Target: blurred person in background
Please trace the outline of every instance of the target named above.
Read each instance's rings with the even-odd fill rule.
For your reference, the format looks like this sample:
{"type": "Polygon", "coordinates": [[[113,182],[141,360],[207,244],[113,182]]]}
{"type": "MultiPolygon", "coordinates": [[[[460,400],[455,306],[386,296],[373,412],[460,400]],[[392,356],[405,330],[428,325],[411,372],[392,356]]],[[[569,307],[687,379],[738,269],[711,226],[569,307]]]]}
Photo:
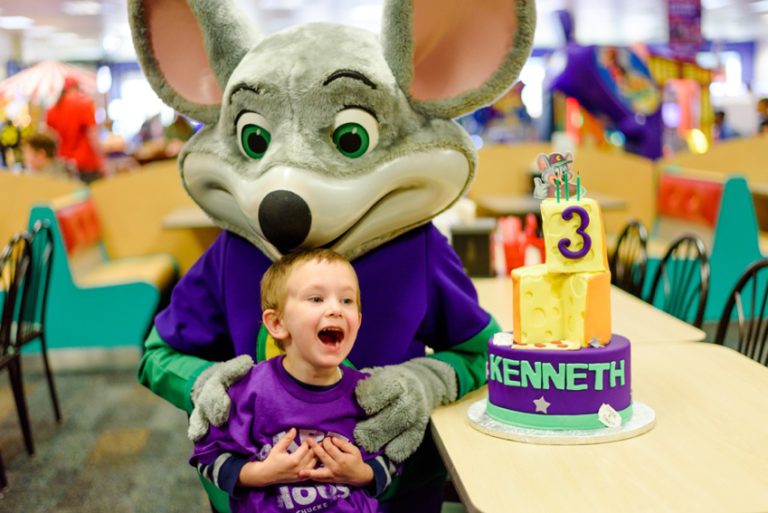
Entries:
{"type": "Polygon", "coordinates": [[[763,128],[763,123],[768,121],[768,97],[764,97],[759,99],[757,103],[758,121],[758,132],[761,132],[763,128]]]}
{"type": "Polygon", "coordinates": [[[177,112],[172,122],[164,130],[164,135],[166,146],[166,156],[173,157],[177,156],[185,143],[194,133],[194,129],[190,122],[182,115],[177,112]]]}
{"type": "Polygon", "coordinates": [[[104,164],[98,140],[98,128],[95,121],[95,108],[93,100],[80,90],[78,80],[68,77],[65,81],[61,96],[55,105],[48,111],[46,119],[47,125],[52,129],[57,132],[60,140],[59,151],[60,156],[75,163],[80,179],[87,184],[92,182],[104,176],[104,164]]]}
{"type": "Polygon", "coordinates": [[[0,167],[5,168],[10,168],[14,166],[18,160],[16,153],[21,135],[19,130],[10,119],[0,120],[0,167]]]}
{"type": "Polygon", "coordinates": [[[137,146],[132,155],[141,165],[150,162],[167,158],[166,151],[166,143],[164,133],[165,128],[163,125],[160,114],[154,114],[143,122],[140,129],[135,138],[137,146]]]}
{"type": "Polygon", "coordinates": [[[127,144],[124,138],[113,130],[113,121],[107,117],[100,127],[99,132],[99,136],[102,153],[107,156],[124,156],[126,153],[127,144]]]}
{"type": "Polygon", "coordinates": [[[725,140],[739,137],[739,135],[728,123],[726,119],[726,112],[719,110],[714,112],[714,123],[713,127],[715,140],[725,140]]]}
{"type": "Polygon", "coordinates": [[[31,174],[38,175],[43,175],[58,178],[67,179],[76,177],[74,171],[69,168],[66,163],[57,158],[57,144],[55,139],[50,135],[43,133],[35,133],[23,139],[21,143],[22,159],[25,170],[31,174]]]}

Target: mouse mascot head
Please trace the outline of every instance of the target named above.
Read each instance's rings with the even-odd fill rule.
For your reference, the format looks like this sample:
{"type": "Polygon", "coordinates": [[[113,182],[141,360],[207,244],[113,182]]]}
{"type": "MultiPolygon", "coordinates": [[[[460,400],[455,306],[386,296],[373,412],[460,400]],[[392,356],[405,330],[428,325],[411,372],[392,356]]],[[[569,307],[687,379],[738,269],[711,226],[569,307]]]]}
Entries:
{"type": "Polygon", "coordinates": [[[534,25],[533,0],[490,0],[477,4],[463,0],[387,0],[381,36],[357,28],[319,23],[295,27],[266,37],[256,34],[226,0],[133,0],[131,18],[139,59],[150,83],[165,103],[207,125],[187,144],[179,159],[182,179],[190,195],[217,224],[248,239],[273,259],[296,248],[327,246],[353,259],[417,225],[423,224],[455,202],[469,186],[475,171],[475,151],[468,136],[452,119],[493,101],[513,84],[530,50],[534,25]]]}
{"type": "Polygon", "coordinates": [[[252,349],[264,332],[258,320],[258,282],[269,262],[300,248],[330,247],[353,261],[360,279],[364,321],[350,359],[357,367],[376,367],[356,388],[357,402],[371,417],[358,425],[354,435],[358,444],[372,451],[385,447],[389,458],[400,463],[419,448],[433,407],[453,401],[484,383],[487,340],[500,327],[477,305],[477,296],[456,255],[429,221],[457,201],[471,184],[477,166],[474,147],[466,132],[452,119],[491,103],[513,85],[531,47],[535,23],[534,0],[385,0],[380,35],[351,27],[320,23],[298,26],[267,36],[257,34],[227,0],[129,0],[130,19],[138,57],[154,90],[168,105],[206,125],[185,146],[179,157],[180,176],[189,195],[225,231],[176,287],[169,307],[156,318],[139,371],[140,380],[161,396],[191,412],[190,436],[204,436],[209,423],[225,423],[228,407],[209,406],[229,401],[224,390],[251,365],[242,359],[270,353],[252,349]]]}

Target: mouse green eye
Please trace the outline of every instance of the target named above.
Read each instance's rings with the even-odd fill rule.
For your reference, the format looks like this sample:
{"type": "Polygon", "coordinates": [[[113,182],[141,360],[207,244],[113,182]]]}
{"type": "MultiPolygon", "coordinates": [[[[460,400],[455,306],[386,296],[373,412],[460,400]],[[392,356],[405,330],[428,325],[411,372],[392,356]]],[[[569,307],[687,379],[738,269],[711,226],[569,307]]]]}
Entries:
{"type": "Polygon", "coordinates": [[[256,113],[250,112],[245,112],[239,116],[237,122],[238,144],[241,151],[246,157],[253,159],[261,159],[267,151],[271,140],[270,125],[265,118],[256,113]]]}
{"type": "Polygon", "coordinates": [[[357,158],[365,154],[370,145],[370,138],[368,133],[362,125],[355,123],[347,123],[335,129],[333,136],[333,141],[340,153],[349,158],[357,158]]]}
{"type": "Polygon", "coordinates": [[[359,158],[374,149],[378,142],[378,124],[375,118],[365,110],[357,108],[348,108],[337,114],[334,124],[332,139],[338,151],[347,158],[359,158]]]}
{"type": "Polygon", "coordinates": [[[247,156],[256,159],[262,158],[268,148],[271,138],[270,132],[258,125],[251,124],[244,127],[241,137],[241,142],[243,149],[247,156]]]}

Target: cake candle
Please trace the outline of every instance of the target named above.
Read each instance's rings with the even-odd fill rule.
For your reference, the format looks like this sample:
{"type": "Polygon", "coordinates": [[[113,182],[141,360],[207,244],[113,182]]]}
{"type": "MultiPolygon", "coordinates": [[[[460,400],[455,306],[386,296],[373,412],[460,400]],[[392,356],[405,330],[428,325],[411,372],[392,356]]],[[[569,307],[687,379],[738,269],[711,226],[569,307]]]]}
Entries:
{"type": "Polygon", "coordinates": [[[565,201],[569,201],[569,180],[568,173],[566,170],[564,173],[564,178],[563,182],[564,186],[564,193],[565,201]]]}
{"type": "Polygon", "coordinates": [[[580,201],[581,185],[580,173],[577,172],[577,182],[576,186],[577,196],[577,201],[580,201]]]}
{"type": "Polygon", "coordinates": [[[560,201],[560,181],[556,177],[555,182],[556,198],[556,202],[559,203],[560,201]]]}

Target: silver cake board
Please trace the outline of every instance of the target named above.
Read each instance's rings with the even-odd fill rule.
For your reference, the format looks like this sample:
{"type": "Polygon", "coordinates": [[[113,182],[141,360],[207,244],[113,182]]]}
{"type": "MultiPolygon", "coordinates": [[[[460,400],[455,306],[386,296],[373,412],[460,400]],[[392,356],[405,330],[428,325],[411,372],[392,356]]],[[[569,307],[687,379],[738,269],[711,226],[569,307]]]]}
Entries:
{"type": "Polygon", "coordinates": [[[618,427],[583,430],[548,430],[519,427],[501,423],[487,415],[486,410],[487,399],[482,399],[471,404],[466,412],[471,426],[481,432],[496,437],[525,443],[549,445],[581,445],[613,442],[627,439],[638,436],[654,428],[656,418],[655,411],[647,405],[636,401],[632,403],[633,410],[632,417],[624,424],[618,427]]]}

